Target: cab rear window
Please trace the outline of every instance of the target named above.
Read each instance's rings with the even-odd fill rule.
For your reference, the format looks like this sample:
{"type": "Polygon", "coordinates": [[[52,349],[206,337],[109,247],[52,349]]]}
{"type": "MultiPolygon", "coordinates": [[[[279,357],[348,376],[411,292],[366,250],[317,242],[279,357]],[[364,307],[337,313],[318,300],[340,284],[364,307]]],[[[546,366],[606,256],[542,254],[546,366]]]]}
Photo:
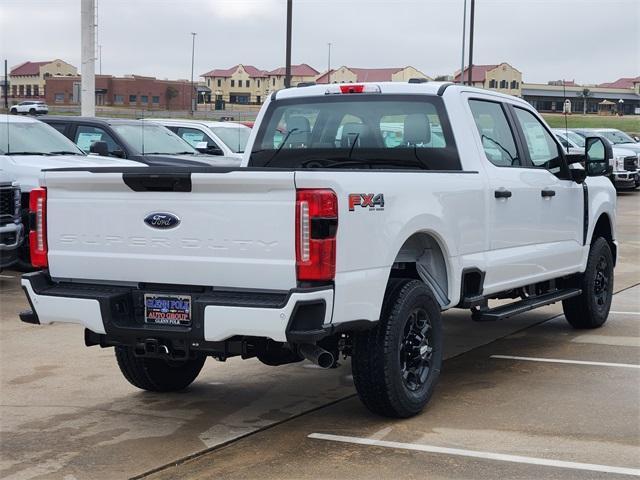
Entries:
{"type": "Polygon", "coordinates": [[[353,94],[301,98],[276,101],[270,105],[261,124],[250,158],[249,165],[256,167],[295,168],[357,168],[445,170],[461,170],[458,154],[444,106],[440,97],[423,95],[400,95],[353,94]]]}

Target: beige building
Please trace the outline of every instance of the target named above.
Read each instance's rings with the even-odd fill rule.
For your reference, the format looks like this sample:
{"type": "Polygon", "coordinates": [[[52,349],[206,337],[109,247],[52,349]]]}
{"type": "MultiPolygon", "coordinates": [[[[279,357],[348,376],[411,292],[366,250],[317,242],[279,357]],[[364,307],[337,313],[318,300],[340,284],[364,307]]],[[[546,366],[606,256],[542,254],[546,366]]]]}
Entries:
{"type": "MultiPolygon", "coordinates": [[[[211,90],[211,100],[223,100],[228,103],[241,104],[261,104],[269,94],[285,87],[285,67],[269,71],[262,70],[250,65],[239,64],[228,69],[214,69],[202,75],[204,79],[204,85],[211,90]]],[[[374,69],[364,68],[356,68],[344,66],[329,73],[320,74],[317,70],[307,64],[292,65],[291,72],[291,85],[296,86],[301,83],[313,82],[320,83],[327,83],[330,78],[331,83],[375,82],[392,81],[405,82],[413,78],[432,79],[412,66],[403,67],[374,69]]]]}
{"type": "MultiPolygon", "coordinates": [[[[250,104],[255,103],[262,103],[267,95],[274,91],[284,88],[285,68],[283,67],[270,71],[262,70],[250,65],[239,64],[228,69],[215,69],[202,75],[206,86],[211,89],[211,100],[220,99],[230,103],[250,104]]],[[[306,64],[292,65],[292,87],[304,82],[313,82],[318,75],[318,71],[306,64]]]]}
{"type": "Polygon", "coordinates": [[[46,78],[56,76],[74,76],[78,75],[77,68],[70,64],[59,59],[50,61],[38,62],[25,62],[12,68],[9,74],[10,89],[9,96],[17,99],[26,98],[45,98],[46,78]]]}
{"type": "Polygon", "coordinates": [[[387,68],[358,68],[343,66],[340,68],[326,72],[316,78],[316,83],[347,83],[370,82],[383,82],[390,81],[405,82],[413,78],[419,78],[429,80],[433,80],[415,68],[410,66],[405,67],[387,68]]]}
{"type": "Polygon", "coordinates": [[[269,90],[268,81],[268,72],[249,65],[239,64],[228,69],[215,69],[201,75],[204,79],[207,87],[211,89],[211,95],[213,100],[224,100],[224,102],[245,104],[254,103],[262,103],[269,90]]]}
{"type": "MultiPolygon", "coordinates": [[[[291,86],[296,86],[301,83],[314,82],[318,76],[319,72],[307,64],[291,65],[291,86]]],[[[286,70],[284,66],[268,73],[269,77],[269,86],[271,91],[285,88],[285,76],[286,70]]]]}
{"type": "MultiPolygon", "coordinates": [[[[472,86],[482,88],[494,90],[503,93],[521,97],[522,93],[522,73],[507,63],[503,63],[494,65],[474,65],[471,72],[472,76],[471,82],[472,86]]],[[[468,74],[468,66],[463,73],[462,81],[467,84],[468,74]]],[[[460,72],[458,71],[454,78],[454,82],[460,83],[460,72]]]]}

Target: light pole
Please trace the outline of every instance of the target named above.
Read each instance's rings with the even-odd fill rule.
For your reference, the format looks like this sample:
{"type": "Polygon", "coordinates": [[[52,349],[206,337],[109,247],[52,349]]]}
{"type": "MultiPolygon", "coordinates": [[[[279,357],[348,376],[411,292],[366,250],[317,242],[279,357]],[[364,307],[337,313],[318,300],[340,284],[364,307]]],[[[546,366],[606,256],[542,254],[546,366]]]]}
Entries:
{"type": "Polygon", "coordinates": [[[470,28],[469,51],[469,55],[468,78],[468,82],[469,86],[472,86],[473,55],[474,30],[475,5],[475,0],[471,0],[470,17],[470,28]]]}
{"type": "Polygon", "coordinates": [[[191,70],[191,80],[190,103],[190,113],[192,117],[196,108],[194,104],[193,96],[194,92],[194,65],[195,43],[195,38],[197,33],[191,31],[192,39],[192,47],[191,70]]]}
{"type": "Polygon", "coordinates": [[[285,78],[285,88],[289,88],[291,85],[291,47],[292,25],[292,0],[287,0],[286,39],[286,55],[285,78]]]}
{"type": "Polygon", "coordinates": [[[332,44],[330,41],[328,44],[328,67],[327,72],[328,78],[327,83],[330,84],[331,82],[331,50],[332,44]]]}
{"type": "Polygon", "coordinates": [[[98,45],[99,61],[99,74],[102,75],[102,45],[98,45]]]}

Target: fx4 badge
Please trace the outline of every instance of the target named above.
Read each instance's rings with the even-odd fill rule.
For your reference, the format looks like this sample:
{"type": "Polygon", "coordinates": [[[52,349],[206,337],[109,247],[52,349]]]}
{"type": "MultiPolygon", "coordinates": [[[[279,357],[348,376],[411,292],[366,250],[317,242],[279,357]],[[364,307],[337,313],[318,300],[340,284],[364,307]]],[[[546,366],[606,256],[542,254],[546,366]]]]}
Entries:
{"type": "Polygon", "coordinates": [[[353,194],[349,194],[349,211],[354,211],[356,206],[364,208],[368,208],[370,210],[384,210],[384,196],[382,193],[378,194],[369,194],[355,193],[353,194]]]}

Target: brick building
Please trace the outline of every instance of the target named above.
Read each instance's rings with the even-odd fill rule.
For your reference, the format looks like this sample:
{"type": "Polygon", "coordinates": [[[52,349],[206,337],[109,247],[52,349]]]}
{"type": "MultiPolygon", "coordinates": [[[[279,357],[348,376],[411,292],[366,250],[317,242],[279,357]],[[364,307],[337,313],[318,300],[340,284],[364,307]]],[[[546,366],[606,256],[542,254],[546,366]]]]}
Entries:
{"type": "MultiPolygon", "coordinates": [[[[105,75],[96,75],[95,84],[96,106],[104,106],[125,107],[149,110],[186,110],[190,109],[191,89],[191,83],[186,80],[160,80],[155,78],[135,75],[120,77],[105,75]]],[[[50,106],[61,105],[78,105],[80,101],[80,76],[71,77],[53,77],[47,78],[46,87],[46,101],[50,106]]]]}

